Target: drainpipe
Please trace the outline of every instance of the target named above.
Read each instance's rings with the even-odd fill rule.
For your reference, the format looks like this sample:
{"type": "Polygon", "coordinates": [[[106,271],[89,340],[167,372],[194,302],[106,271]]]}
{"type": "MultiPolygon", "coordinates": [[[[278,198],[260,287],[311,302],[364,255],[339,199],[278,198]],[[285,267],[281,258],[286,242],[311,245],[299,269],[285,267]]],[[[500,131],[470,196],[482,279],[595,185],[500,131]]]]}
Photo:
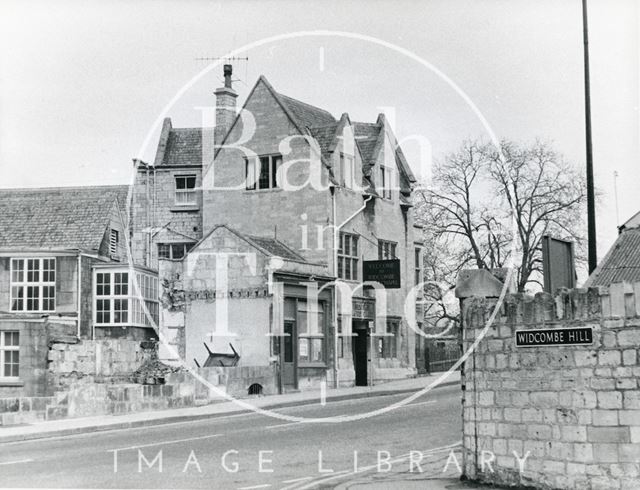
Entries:
{"type": "MultiPolygon", "coordinates": [[[[77,337],[80,338],[81,334],[81,305],[82,291],[82,279],[81,254],[79,251],[78,255],[77,274],[78,274],[77,287],[77,337]]],[[[91,297],[93,297],[93,285],[92,283],[90,290],[91,297]]]]}
{"type": "MultiPolygon", "coordinates": [[[[366,208],[367,203],[374,197],[370,194],[365,200],[362,206],[338,226],[334,226],[337,221],[337,211],[335,191],[335,186],[331,187],[332,203],[332,209],[334,229],[333,240],[334,238],[333,257],[333,274],[337,279],[337,265],[338,259],[339,237],[340,230],[366,208]]],[[[333,364],[334,380],[334,388],[338,388],[338,359],[337,355],[338,345],[338,332],[337,289],[334,284],[333,293],[333,300],[334,304],[333,313],[334,335],[334,360],[333,364]]]]}

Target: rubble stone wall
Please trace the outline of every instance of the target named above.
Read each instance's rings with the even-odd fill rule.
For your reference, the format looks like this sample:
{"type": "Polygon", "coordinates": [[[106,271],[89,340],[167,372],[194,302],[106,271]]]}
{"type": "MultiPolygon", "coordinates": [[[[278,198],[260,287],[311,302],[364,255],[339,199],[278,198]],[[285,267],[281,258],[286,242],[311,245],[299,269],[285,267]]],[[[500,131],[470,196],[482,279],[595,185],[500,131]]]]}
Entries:
{"type": "MultiPolygon", "coordinates": [[[[508,295],[498,309],[496,317],[465,362],[463,374],[463,435],[464,473],[470,479],[502,485],[526,485],[538,488],[584,489],[609,488],[640,489],[640,305],[640,284],[613,284],[610,288],[577,289],[561,292],[556,298],[541,292],[534,297],[508,295]],[[589,327],[593,329],[593,345],[515,347],[515,330],[556,329],[566,327],[589,327]]],[[[466,352],[481,335],[497,303],[497,299],[469,298],[463,301],[464,347],[466,352]]]]}
{"type": "Polygon", "coordinates": [[[58,342],[51,345],[48,355],[48,367],[49,385],[55,390],[63,389],[79,381],[84,383],[121,381],[128,377],[146,361],[152,358],[155,354],[156,344],[152,342],[143,342],[125,339],[111,339],[107,340],[82,340],[77,343],[68,343],[58,342]]]}

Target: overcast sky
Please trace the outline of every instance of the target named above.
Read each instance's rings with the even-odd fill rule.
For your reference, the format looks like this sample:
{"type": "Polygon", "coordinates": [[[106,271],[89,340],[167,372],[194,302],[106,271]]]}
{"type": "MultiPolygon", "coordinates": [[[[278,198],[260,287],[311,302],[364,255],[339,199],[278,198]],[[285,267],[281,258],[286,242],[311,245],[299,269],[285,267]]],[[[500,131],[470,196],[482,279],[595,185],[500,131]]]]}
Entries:
{"type": "MultiPolygon", "coordinates": [[[[548,140],[576,166],[584,166],[584,127],[581,0],[546,0],[338,1],[240,1],[215,2],[183,1],[81,1],[0,2],[0,187],[130,183],[133,156],[152,160],[158,136],[144,151],[141,146],[168,101],[209,64],[194,58],[224,56],[228,51],[276,35],[323,29],[364,34],[397,45],[434,65],[461,88],[482,113],[498,136],[527,142],[537,138],[548,140]]],[[[464,138],[489,137],[470,108],[446,81],[404,54],[372,42],[342,37],[304,36],[267,43],[246,52],[250,60],[234,62],[235,84],[241,103],[260,74],[264,74],[277,91],[324,108],[337,116],[347,111],[353,120],[374,121],[381,107],[394,107],[399,136],[419,134],[429,140],[435,158],[455,149],[464,138]]],[[[613,172],[618,171],[619,216],[622,222],[640,210],[639,99],[638,5],[634,0],[589,0],[594,154],[596,182],[603,194],[598,216],[599,255],[604,253],[617,235],[613,172]]],[[[200,126],[201,114],[197,107],[214,104],[213,90],[221,84],[221,68],[206,73],[167,111],[175,126],[200,126]]]]}

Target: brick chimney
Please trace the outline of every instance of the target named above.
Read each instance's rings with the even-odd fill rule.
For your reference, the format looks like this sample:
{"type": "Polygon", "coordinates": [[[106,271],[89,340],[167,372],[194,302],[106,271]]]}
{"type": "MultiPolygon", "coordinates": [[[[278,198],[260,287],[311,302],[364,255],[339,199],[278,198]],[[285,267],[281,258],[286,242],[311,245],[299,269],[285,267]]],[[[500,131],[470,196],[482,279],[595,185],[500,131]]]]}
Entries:
{"type": "Polygon", "coordinates": [[[216,89],[214,93],[216,97],[216,115],[215,140],[215,144],[220,144],[230,128],[236,116],[236,102],[237,94],[232,87],[232,64],[224,64],[224,87],[216,89]]]}

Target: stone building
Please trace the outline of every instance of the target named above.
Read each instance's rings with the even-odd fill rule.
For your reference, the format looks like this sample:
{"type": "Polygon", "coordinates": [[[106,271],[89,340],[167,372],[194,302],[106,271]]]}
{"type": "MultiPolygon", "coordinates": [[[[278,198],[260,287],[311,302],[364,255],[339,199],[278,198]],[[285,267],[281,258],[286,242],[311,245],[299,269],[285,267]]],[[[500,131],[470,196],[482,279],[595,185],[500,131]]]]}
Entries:
{"type": "Polygon", "coordinates": [[[43,396],[51,391],[47,381],[50,344],[57,342],[76,342],[80,339],[94,339],[124,337],[134,339],[146,339],[157,336],[135,297],[133,270],[145,295],[148,310],[157,317],[157,278],[153,272],[139,267],[131,270],[126,262],[124,205],[128,189],[127,185],[32,189],[0,189],[0,396],[43,396]]]}
{"type": "Polygon", "coordinates": [[[317,385],[322,381],[344,385],[365,385],[381,380],[411,376],[416,374],[416,333],[407,325],[405,303],[421,274],[420,249],[412,215],[411,192],[415,179],[385,117],[381,114],[374,123],[354,122],[346,113],[337,118],[324,110],[276,92],[263,75],[257,80],[239,112],[231,82],[231,66],[225,65],[225,86],[216,91],[216,126],[212,128],[174,128],[169,118],[164,122],[153,166],[139,161],[133,193],[131,234],[136,263],[158,270],[163,288],[161,331],[172,348],[164,352],[165,359],[183,357],[190,363],[203,365],[211,354],[238,353],[239,365],[266,366],[277,364],[278,382],[283,391],[317,385]],[[379,284],[363,283],[364,261],[399,260],[400,288],[381,290],[379,284]]]}

